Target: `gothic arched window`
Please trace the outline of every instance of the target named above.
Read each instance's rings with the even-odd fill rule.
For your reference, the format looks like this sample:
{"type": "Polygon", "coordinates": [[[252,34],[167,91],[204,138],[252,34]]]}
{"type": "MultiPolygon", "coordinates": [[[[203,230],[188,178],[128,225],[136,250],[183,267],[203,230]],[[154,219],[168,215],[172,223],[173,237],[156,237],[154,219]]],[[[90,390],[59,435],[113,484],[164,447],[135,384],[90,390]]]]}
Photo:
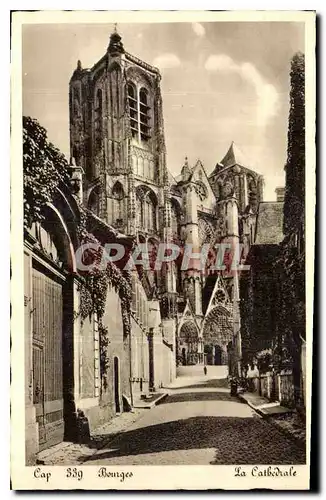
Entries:
{"type": "Polygon", "coordinates": [[[154,194],[150,192],[145,198],[144,215],[144,225],[147,231],[151,232],[156,231],[156,215],[157,201],[154,194]]]}
{"type": "Polygon", "coordinates": [[[88,202],[88,209],[95,213],[98,217],[100,213],[100,199],[99,190],[96,186],[92,191],[89,197],[88,202]]]}
{"type": "Polygon", "coordinates": [[[151,110],[148,90],[143,87],[138,90],[136,86],[130,81],[127,86],[128,101],[129,105],[130,124],[132,135],[135,138],[139,141],[148,141],[151,137],[151,127],[150,123],[151,119],[151,110]]]}
{"type": "Polygon", "coordinates": [[[172,237],[176,238],[179,236],[180,222],[180,208],[175,200],[171,199],[171,221],[172,237]]]}
{"type": "Polygon", "coordinates": [[[114,224],[118,224],[119,225],[123,224],[124,216],[124,205],[123,207],[124,199],[124,191],[122,186],[120,182],[116,182],[112,190],[112,220],[114,224]]]}

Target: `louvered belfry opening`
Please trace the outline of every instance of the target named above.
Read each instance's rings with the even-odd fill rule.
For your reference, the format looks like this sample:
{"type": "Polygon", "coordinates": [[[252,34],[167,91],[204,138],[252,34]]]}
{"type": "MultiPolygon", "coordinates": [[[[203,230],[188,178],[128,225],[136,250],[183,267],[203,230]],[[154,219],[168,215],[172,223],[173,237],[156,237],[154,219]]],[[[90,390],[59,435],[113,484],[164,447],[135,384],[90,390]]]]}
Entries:
{"type": "Polygon", "coordinates": [[[146,89],[142,88],[139,93],[140,113],[140,126],[141,140],[147,141],[151,137],[150,130],[151,130],[150,125],[150,117],[151,119],[150,113],[149,98],[148,93],[146,89]]]}
{"type": "Polygon", "coordinates": [[[134,84],[130,83],[128,85],[128,98],[129,106],[130,120],[130,124],[132,135],[133,137],[138,138],[139,129],[138,124],[138,107],[137,94],[137,90],[134,84]]]}
{"type": "Polygon", "coordinates": [[[130,125],[132,136],[139,141],[148,141],[151,137],[151,111],[150,100],[148,92],[144,87],[139,90],[136,87],[132,82],[129,82],[127,86],[129,108],[130,120],[130,125]]]}

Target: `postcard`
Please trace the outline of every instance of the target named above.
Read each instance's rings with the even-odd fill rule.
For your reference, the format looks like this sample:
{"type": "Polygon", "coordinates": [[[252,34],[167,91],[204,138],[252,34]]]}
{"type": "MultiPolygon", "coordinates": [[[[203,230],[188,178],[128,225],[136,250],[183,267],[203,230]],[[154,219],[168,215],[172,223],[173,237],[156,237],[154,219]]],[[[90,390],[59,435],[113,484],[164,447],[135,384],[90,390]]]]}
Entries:
{"type": "Polygon", "coordinates": [[[315,12],[304,11],[188,11],[89,11],[17,11],[12,13],[11,80],[12,293],[11,477],[13,490],[267,490],[308,490],[310,482],[310,429],[311,419],[315,188],[315,12]]]}

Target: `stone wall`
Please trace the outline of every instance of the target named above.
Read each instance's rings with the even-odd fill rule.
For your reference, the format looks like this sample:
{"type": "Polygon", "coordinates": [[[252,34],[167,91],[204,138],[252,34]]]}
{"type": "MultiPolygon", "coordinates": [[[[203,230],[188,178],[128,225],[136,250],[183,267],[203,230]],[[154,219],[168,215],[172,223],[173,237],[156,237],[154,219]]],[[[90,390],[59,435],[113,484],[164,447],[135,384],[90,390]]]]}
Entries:
{"type": "Polygon", "coordinates": [[[99,396],[92,406],[84,407],[83,410],[88,419],[91,430],[106,422],[116,414],[114,358],[118,358],[119,372],[119,379],[118,383],[119,391],[119,401],[120,411],[123,411],[123,402],[122,395],[130,396],[130,355],[129,336],[124,336],[123,329],[120,300],[116,292],[112,288],[108,288],[105,311],[103,318],[103,325],[108,328],[108,334],[110,342],[108,348],[109,363],[105,380],[101,380],[101,388],[99,396]]]}
{"type": "Polygon", "coordinates": [[[134,401],[139,398],[141,393],[147,393],[149,388],[149,351],[147,335],[144,330],[133,317],[131,321],[132,348],[131,352],[132,358],[132,369],[131,373],[133,397],[134,401]]]}
{"type": "Polygon", "coordinates": [[[282,404],[289,407],[294,407],[294,393],[293,376],[291,371],[284,371],[279,374],[275,374],[269,373],[258,375],[249,376],[254,388],[254,392],[256,392],[260,395],[268,399],[277,400],[282,404]]]}

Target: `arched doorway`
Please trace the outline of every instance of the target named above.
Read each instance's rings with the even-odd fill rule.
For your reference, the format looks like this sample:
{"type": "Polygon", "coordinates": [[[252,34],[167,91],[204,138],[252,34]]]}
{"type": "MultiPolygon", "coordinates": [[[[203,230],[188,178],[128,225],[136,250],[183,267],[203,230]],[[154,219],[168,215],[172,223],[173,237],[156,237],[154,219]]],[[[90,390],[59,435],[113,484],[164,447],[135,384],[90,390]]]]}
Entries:
{"type": "Polygon", "coordinates": [[[198,359],[198,331],[195,324],[192,320],[187,320],[182,324],[179,335],[179,344],[181,348],[181,353],[182,363],[185,365],[193,365],[197,363],[198,359]]]}
{"type": "Polygon", "coordinates": [[[120,390],[119,371],[119,359],[115,355],[114,360],[114,391],[115,405],[115,409],[116,413],[120,413],[120,390]]]}
{"type": "Polygon", "coordinates": [[[233,333],[233,324],[231,311],[226,307],[222,305],[216,305],[209,312],[204,321],[202,332],[203,340],[205,346],[204,350],[207,364],[218,366],[229,366],[228,345],[232,341],[233,333]]]}

